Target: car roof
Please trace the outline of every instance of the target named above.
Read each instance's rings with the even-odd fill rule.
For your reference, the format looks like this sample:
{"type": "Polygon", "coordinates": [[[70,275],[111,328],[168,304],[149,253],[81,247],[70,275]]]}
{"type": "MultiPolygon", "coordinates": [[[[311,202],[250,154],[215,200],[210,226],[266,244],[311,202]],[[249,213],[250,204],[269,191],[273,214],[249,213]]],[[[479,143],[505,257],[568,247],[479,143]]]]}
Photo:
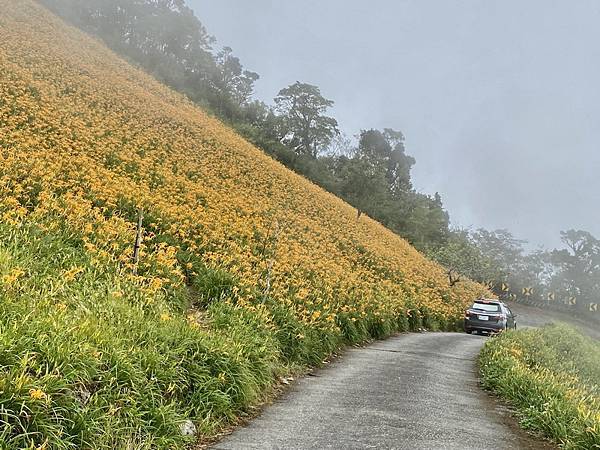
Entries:
{"type": "Polygon", "coordinates": [[[497,299],[490,299],[481,298],[473,300],[476,303],[480,303],[497,304],[502,304],[504,303],[497,299]]]}

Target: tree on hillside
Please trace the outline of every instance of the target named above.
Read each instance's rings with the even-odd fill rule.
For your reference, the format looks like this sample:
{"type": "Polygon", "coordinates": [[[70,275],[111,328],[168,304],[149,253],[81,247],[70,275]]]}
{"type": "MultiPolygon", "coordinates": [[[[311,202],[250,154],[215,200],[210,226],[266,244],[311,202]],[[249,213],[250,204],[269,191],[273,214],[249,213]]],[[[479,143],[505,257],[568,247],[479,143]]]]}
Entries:
{"type": "MultiPolygon", "coordinates": [[[[587,231],[576,230],[561,231],[561,239],[567,248],[553,251],[551,255],[552,263],[557,267],[557,272],[552,281],[552,288],[561,291],[568,295],[576,296],[581,300],[592,302],[600,297],[600,241],[587,231]]],[[[579,302],[579,306],[583,307],[583,302],[579,302]]]]}
{"type": "Polygon", "coordinates": [[[333,138],[339,133],[337,120],[324,114],[335,103],[323,97],[318,86],[297,82],[286,88],[282,89],[274,99],[277,111],[281,118],[281,140],[291,146],[298,154],[307,155],[316,158],[318,154],[328,146],[333,138]]]}
{"type": "Polygon", "coordinates": [[[339,184],[340,194],[345,198],[357,209],[358,217],[365,212],[382,221],[383,206],[388,196],[387,183],[385,177],[385,172],[365,159],[355,156],[354,158],[340,157],[336,168],[339,184]]]}
{"type": "Polygon", "coordinates": [[[382,131],[371,129],[361,131],[359,138],[358,146],[351,157],[342,156],[338,158],[337,174],[340,180],[340,193],[346,198],[357,208],[359,217],[363,210],[389,226],[395,222],[396,226],[400,226],[400,222],[406,223],[405,219],[399,220],[399,215],[406,217],[408,202],[405,194],[411,191],[410,170],[415,161],[412,157],[404,154],[403,133],[388,129],[382,131]]]}
{"type": "Polygon", "coordinates": [[[496,262],[498,266],[503,268],[508,272],[515,272],[521,263],[524,252],[523,245],[527,242],[516,238],[507,230],[503,229],[490,231],[480,228],[472,233],[472,238],[475,244],[483,254],[496,262]]]}
{"type": "Polygon", "coordinates": [[[539,300],[543,299],[544,295],[553,290],[550,285],[553,278],[557,273],[556,268],[551,261],[551,252],[539,249],[522,256],[520,265],[511,275],[514,285],[522,288],[529,287],[534,289],[529,298],[539,300]]]}
{"type": "Polygon", "coordinates": [[[226,94],[232,95],[240,105],[244,105],[248,103],[253,94],[254,88],[254,84],[259,78],[258,74],[244,69],[238,57],[233,55],[233,50],[229,47],[224,47],[216,56],[216,60],[219,70],[215,80],[215,84],[217,88],[226,94]]]}
{"type": "Polygon", "coordinates": [[[229,47],[225,47],[215,55],[216,69],[212,77],[212,84],[216,94],[215,101],[217,104],[217,111],[222,115],[230,116],[235,116],[235,111],[240,109],[240,107],[248,106],[254,91],[254,84],[259,78],[259,74],[244,69],[239,59],[233,55],[233,50],[229,47]]]}
{"type": "Polygon", "coordinates": [[[410,242],[418,248],[425,251],[430,248],[435,248],[444,245],[447,240],[449,231],[449,214],[444,210],[441,197],[438,192],[432,196],[412,191],[402,194],[400,198],[405,197],[404,202],[408,202],[408,213],[406,223],[406,235],[410,242]]]}
{"type": "Polygon", "coordinates": [[[480,228],[470,234],[472,241],[485,257],[491,261],[495,270],[496,276],[486,281],[493,281],[497,295],[504,295],[506,291],[502,291],[500,288],[502,284],[507,284],[511,293],[519,295],[523,287],[531,287],[525,273],[525,254],[524,245],[526,241],[520,240],[513,236],[508,230],[504,229],[494,230],[490,231],[482,228],[480,228]]]}
{"type": "Polygon", "coordinates": [[[545,262],[546,252],[539,251],[526,255],[523,246],[526,242],[518,239],[506,230],[495,230],[491,231],[481,228],[474,231],[462,230],[453,230],[448,233],[446,242],[439,247],[428,251],[429,256],[449,268],[453,268],[458,272],[480,282],[492,282],[498,295],[506,293],[500,289],[502,284],[508,285],[510,293],[521,295],[523,287],[532,287],[536,295],[540,295],[548,278],[548,266],[545,262]]]}
{"type": "Polygon", "coordinates": [[[394,195],[411,190],[412,186],[410,178],[410,171],[415,163],[415,159],[405,153],[404,136],[401,132],[386,128],[383,132],[373,129],[367,130],[363,130],[360,135],[358,150],[359,157],[368,161],[371,166],[379,168],[385,172],[385,177],[391,194],[394,195]]]}
{"type": "Polygon", "coordinates": [[[440,194],[429,196],[415,192],[411,184],[410,171],[416,160],[405,153],[404,137],[401,132],[387,128],[382,131],[373,129],[360,131],[357,148],[346,151],[336,150],[335,164],[329,164],[336,176],[339,195],[356,207],[358,218],[364,212],[407,239],[421,250],[442,245],[448,237],[449,216],[443,208],[440,194]]]}
{"type": "Polygon", "coordinates": [[[349,158],[353,157],[356,153],[357,149],[351,137],[342,132],[341,132],[335,136],[334,136],[325,152],[324,159],[333,160],[338,159],[344,157],[349,158]]]}
{"type": "Polygon", "coordinates": [[[472,239],[471,234],[468,230],[460,229],[456,229],[449,232],[447,242],[443,245],[428,252],[428,256],[437,261],[448,269],[453,270],[476,281],[483,282],[500,278],[502,274],[493,260],[483,254],[472,239]]]}

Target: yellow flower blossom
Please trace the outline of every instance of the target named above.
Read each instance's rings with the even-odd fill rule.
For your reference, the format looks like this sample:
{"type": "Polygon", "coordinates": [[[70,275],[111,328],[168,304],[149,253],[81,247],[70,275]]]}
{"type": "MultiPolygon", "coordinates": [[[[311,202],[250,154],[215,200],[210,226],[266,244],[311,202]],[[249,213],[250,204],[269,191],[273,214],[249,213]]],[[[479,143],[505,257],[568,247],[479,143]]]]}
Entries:
{"type": "Polygon", "coordinates": [[[2,282],[2,284],[9,286],[15,283],[18,279],[22,277],[25,273],[21,268],[14,268],[10,273],[3,276],[0,279],[2,282]]]}
{"type": "Polygon", "coordinates": [[[84,271],[84,268],[80,267],[73,267],[63,273],[63,277],[66,281],[70,281],[74,280],[76,276],[84,271]]]}
{"type": "Polygon", "coordinates": [[[29,389],[29,394],[32,399],[39,400],[45,400],[48,398],[47,394],[40,389],[29,389]]]}

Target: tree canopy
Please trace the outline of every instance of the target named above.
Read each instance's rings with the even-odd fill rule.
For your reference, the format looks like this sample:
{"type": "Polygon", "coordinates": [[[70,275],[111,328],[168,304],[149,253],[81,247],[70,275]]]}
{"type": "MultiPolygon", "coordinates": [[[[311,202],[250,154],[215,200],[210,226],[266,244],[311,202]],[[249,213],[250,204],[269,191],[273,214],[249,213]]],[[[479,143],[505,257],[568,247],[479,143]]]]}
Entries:
{"type": "Polygon", "coordinates": [[[296,82],[280,91],[275,98],[275,107],[281,118],[280,134],[282,142],[286,143],[299,154],[308,155],[316,158],[320,152],[328,147],[334,137],[339,134],[337,121],[333,118],[325,115],[328,109],[333,106],[334,102],[323,97],[318,87],[306,83],[296,82]]]}

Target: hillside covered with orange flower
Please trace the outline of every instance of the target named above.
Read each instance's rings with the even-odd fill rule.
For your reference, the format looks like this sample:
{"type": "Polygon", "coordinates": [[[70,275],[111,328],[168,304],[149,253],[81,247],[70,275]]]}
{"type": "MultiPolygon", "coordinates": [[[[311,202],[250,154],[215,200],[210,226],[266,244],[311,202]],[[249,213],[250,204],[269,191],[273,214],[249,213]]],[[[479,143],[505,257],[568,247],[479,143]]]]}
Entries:
{"type": "Polygon", "coordinates": [[[114,448],[125,443],[132,449],[179,446],[191,441],[178,429],[187,419],[195,423],[201,435],[209,435],[249,405],[259,402],[276,378],[301,365],[316,364],[340,346],[419,327],[452,329],[466,304],[485,289],[466,280],[450,288],[444,269],[428,260],[403,240],[366,216],[361,217],[348,205],[278,164],[185,99],[120,59],[97,42],[65,24],[32,1],[0,0],[0,406],[0,440],[11,448],[46,445],[52,448],[114,448]],[[139,209],[144,213],[143,238],[139,264],[135,272],[131,258],[139,209]]]}

